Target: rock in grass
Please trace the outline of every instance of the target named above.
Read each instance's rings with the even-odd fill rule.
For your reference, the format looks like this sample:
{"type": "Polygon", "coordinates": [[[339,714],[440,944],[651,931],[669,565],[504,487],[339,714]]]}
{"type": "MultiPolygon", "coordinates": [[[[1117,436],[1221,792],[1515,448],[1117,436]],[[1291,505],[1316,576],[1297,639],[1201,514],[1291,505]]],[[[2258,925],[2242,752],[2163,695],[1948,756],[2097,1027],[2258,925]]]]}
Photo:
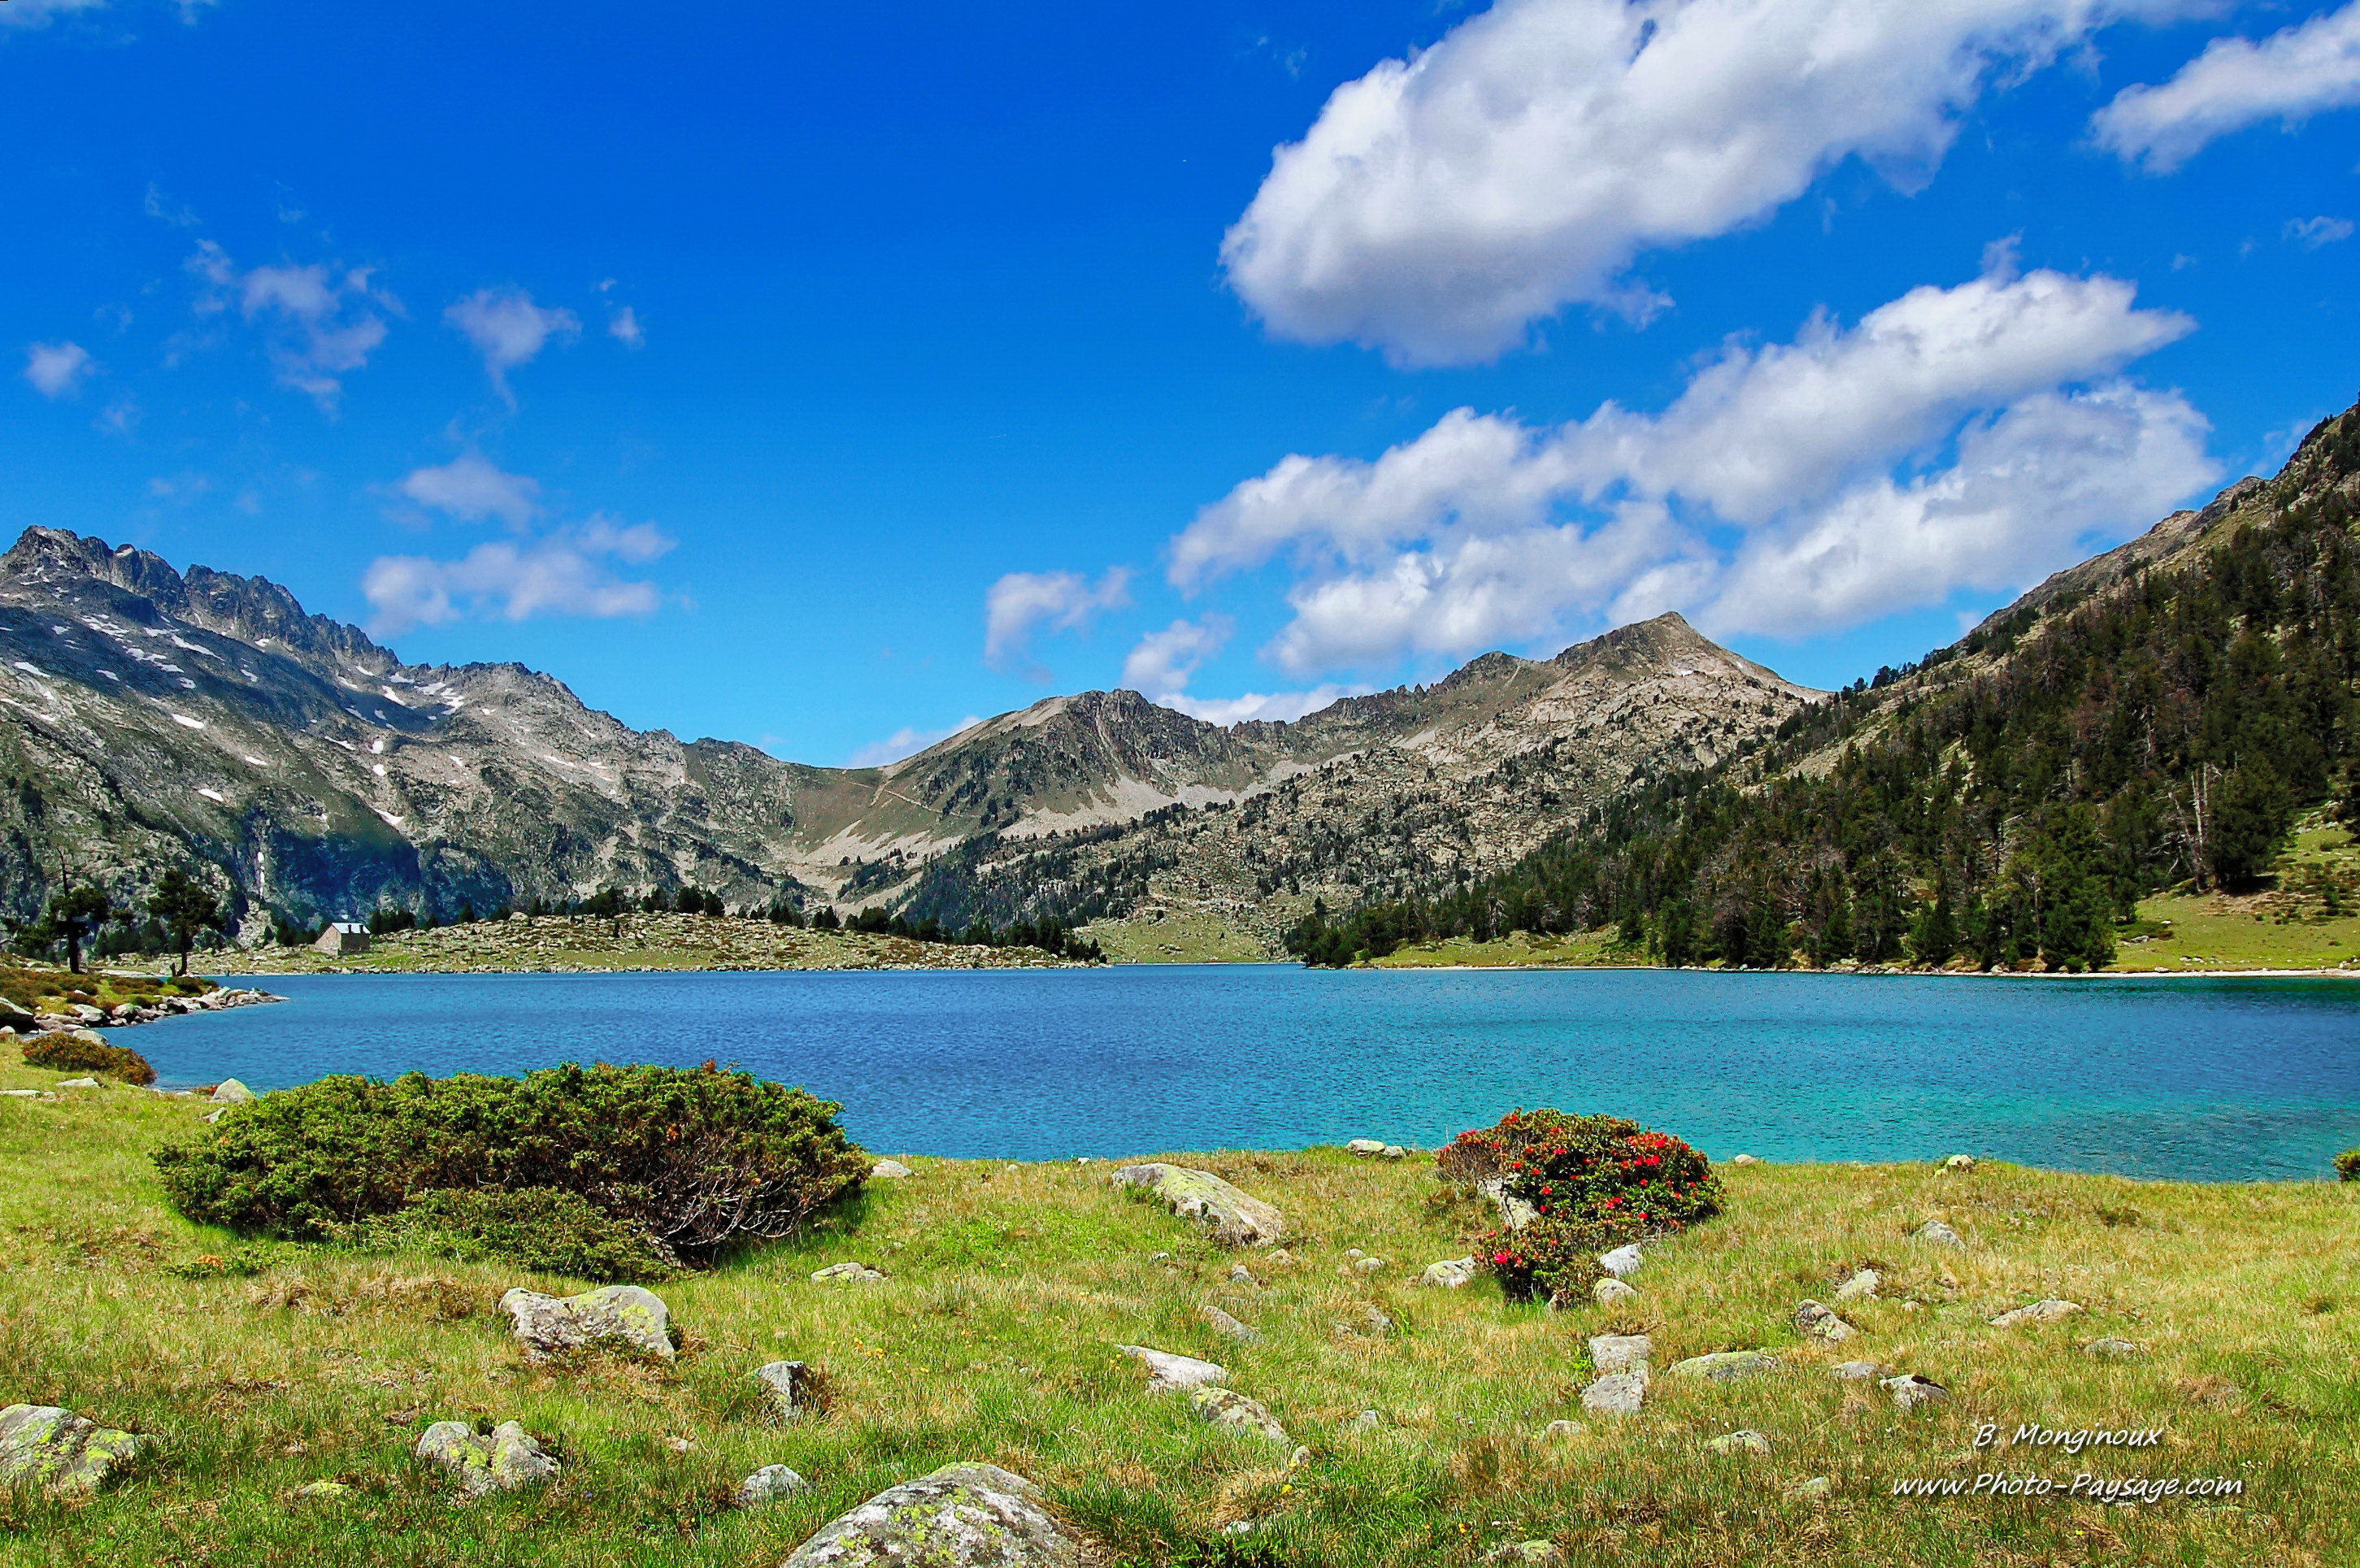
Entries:
{"type": "Polygon", "coordinates": [[[1804,1300],[1798,1306],[1794,1316],[1795,1328],[1799,1334],[1830,1343],[1842,1343],[1857,1336],[1860,1330],[1825,1305],[1814,1300],[1804,1300]]]}
{"type": "Polygon", "coordinates": [[[116,1469],[152,1443],[151,1438],[98,1425],[95,1421],[60,1408],[17,1404],[0,1410],[0,1485],[30,1486],[50,1496],[94,1492],[116,1469]]]}
{"type": "Polygon", "coordinates": [[[487,1436],[476,1433],[469,1423],[442,1421],[428,1427],[416,1447],[415,1457],[450,1471],[467,1497],[480,1497],[497,1491],[514,1490],[558,1475],[561,1466],[519,1423],[511,1421],[496,1427],[487,1436]]]}
{"type": "Polygon", "coordinates": [[[1879,1379],[1887,1375],[1885,1367],[1876,1362],[1865,1360],[1851,1360],[1838,1364],[1830,1369],[1832,1376],[1839,1380],[1860,1381],[1879,1379]]]}
{"type": "Polygon", "coordinates": [[[1041,1506],[1038,1489],[1028,1480],[994,1465],[954,1465],[884,1491],[825,1526],[787,1558],[781,1568],[1078,1568],[1082,1552],[1076,1536],[1041,1506]]]}
{"type": "Polygon", "coordinates": [[[210,1098],[213,1103],[226,1105],[250,1102],[257,1097],[241,1082],[234,1078],[223,1082],[213,1090],[210,1098]]]}
{"type": "Polygon", "coordinates": [[[1285,1432],[1271,1411],[1260,1402],[1224,1387],[1200,1387],[1189,1392],[1190,1407],[1200,1419],[1219,1427],[1259,1435],[1283,1444],[1290,1442],[1285,1432]]]}
{"type": "Polygon", "coordinates": [[[1385,1269],[1388,1265],[1387,1260],[1381,1258],[1365,1256],[1353,1260],[1350,1266],[1354,1271],[1363,1274],[1373,1274],[1385,1269]]]}
{"type": "Polygon", "coordinates": [[[1381,1151],[1381,1157],[1390,1160],[1399,1160],[1407,1158],[1408,1149],[1401,1146],[1386,1145],[1381,1151]]]}
{"type": "Polygon", "coordinates": [[[2085,1310],[2078,1303],[2060,1299],[2046,1299],[2002,1313],[1989,1320],[1992,1326],[2008,1328],[2051,1323],[2081,1313],[2085,1310]]]}
{"type": "Polygon", "coordinates": [[[2090,1342],[2082,1347],[2085,1355],[2098,1359],[2121,1360],[2138,1358],[2147,1355],[2145,1348],[2133,1342],[2114,1337],[2102,1337],[2090,1342]]]}
{"type": "Polygon", "coordinates": [[[1494,1178],[1479,1183],[1479,1191],[1494,1203],[1503,1228],[1510,1231],[1519,1230],[1540,1216],[1537,1208],[1509,1190],[1504,1178],[1494,1178]]]}
{"type": "Polygon", "coordinates": [[[1748,1166],[1762,1163],[1759,1158],[1748,1153],[1741,1153],[1734,1157],[1731,1163],[1736,1166],[1748,1166]]]}
{"type": "Polygon", "coordinates": [[[1644,1334],[1614,1335],[1592,1335],[1588,1341],[1588,1347],[1593,1365],[1600,1373],[1608,1374],[1624,1371],[1635,1366],[1645,1366],[1651,1358],[1653,1346],[1651,1336],[1644,1334]]]}
{"type": "Polygon", "coordinates": [[[810,1277],[812,1282],[817,1284],[871,1284],[884,1281],[887,1276],[881,1271],[857,1261],[846,1261],[827,1266],[814,1272],[810,1277]]]}
{"type": "Polygon", "coordinates": [[[79,1078],[59,1081],[51,1086],[57,1089],[95,1089],[102,1086],[95,1077],[83,1076],[79,1078]]]}
{"type": "Polygon", "coordinates": [[[1345,1147],[1348,1152],[1360,1157],[1372,1157],[1382,1155],[1387,1146],[1381,1140],[1363,1138],[1349,1140],[1345,1147]]]}
{"type": "Polygon", "coordinates": [[[1750,1429],[1741,1429],[1710,1440],[1705,1445],[1709,1450],[1721,1454],[1768,1454],[1771,1451],[1771,1444],[1765,1434],[1750,1429]]]}
{"type": "Polygon", "coordinates": [[[785,1465],[769,1465],[761,1467],[745,1477],[735,1497],[736,1505],[741,1508],[757,1507],[810,1489],[812,1483],[785,1465]]]}
{"type": "Polygon", "coordinates": [[[1856,1301],[1877,1299],[1882,1280],[1880,1273],[1873,1269],[1862,1269],[1857,1270],[1834,1290],[1832,1299],[1839,1303],[1846,1303],[1856,1301]]]}
{"type": "Polygon", "coordinates": [[[1938,1220],[1929,1220],[1914,1232],[1912,1239],[1937,1246],[1964,1250],[1967,1245],[1963,1237],[1947,1224],[1938,1220]]]}
{"type": "Polygon", "coordinates": [[[1737,1380],[1775,1371],[1780,1365],[1776,1357],[1761,1351],[1729,1351],[1688,1358],[1674,1364],[1670,1370],[1676,1376],[1723,1382],[1737,1380]]]}
{"type": "Polygon", "coordinates": [[[357,1495],[356,1488],[347,1484],[333,1479],[323,1479],[300,1486],[289,1495],[288,1501],[295,1505],[333,1503],[344,1500],[357,1495]]]}
{"type": "Polygon", "coordinates": [[[1553,1565],[1566,1563],[1567,1559],[1561,1548],[1553,1541],[1542,1538],[1516,1542],[1501,1544],[1486,1555],[1483,1561],[1490,1563],[1553,1565]]]}
{"type": "Polygon", "coordinates": [[[1610,1275],[1600,1279],[1592,1287],[1593,1301],[1600,1306],[1610,1306],[1634,1299],[1640,1294],[1637,1289],[1624,1280],[1610,1275]]]}
{"type": "Polygon", "coordinates": [[[1973,1156],[1963,1153],[1955,1153],[1941,1160],[1939,1168],[1946,1172],[1971,1172],[1976,1168],[1977,1162],[1973,1156]]]}
{"type": "Polygon", "coordinates": [[[1623,1279],[1637,1271],[1644,1261],[1638,1244],[1628,1244],[1600,1255],[1598,1260],[1599,1266],[1609,1275],[1618,1279],[1623,1279]]]}
{"type": "Polygon", "coordinates": [[[1140,1345],[1123,1345],[1116,1348],[1144,1362],[1151,1371],[1147,1389],[1150,1393],[1189,1389],[1219,1383],[1229,1376],[1227,1369],[1211,1362],[1140,1345]]]}
{"type": "Polygon", "coordinates": [[[511,1318],[513,1336],[523,1345],[528,1360],[544,1361],[591,1346],[619,1346],[667,1360],[675,1354],[668,1333],[669,1311],[663,1301],[641,1286],[607,1286],[570,1298],[557,1298],[520,1288],[508,1290],[500,1299],[498,1309],[511,1318]]]}
{"type": "Polygon", "coordinates": [[[1350,1321],[1337,1320],[1334,1326],[1342,1334],[1369,1338],[1383,1338],[1394,1328],[1393,1319],[1373,1306],[1369,1306],[1350,1321]]]}
{"type": "Polygon", "coordinates": [[[1814,1476],[1786,1488],[1782,1495],[1786,1501],[1817,1501],[1825,1499],[1833,1493],[1833,1480],[1827,1476],[1814,1476]]]}
{"type": "Polygon", "coordinates": [[[902,1180],[911,1177],[913,1173],[911,1168],[895,1160],[886,1159],[877,1161],[871,1168],[869,1178],[873,1180],[902,1180]]]}
{"type": "Polygon", "coordinates": [[[1381,1413],[1373,1410],[1363,1410],[1345,1423],[1349,1430],[1358,1432],[1366,1432],[1380,1430],[1382,1423],[1381,1413]]]}
{"type": "Polygon", "coordinates": [[[1150,1192],[1160,1197],[1175,1214],[1205,1225],[1218,1244],[1232,1247],[1273,1247],[1284,1232],[1284,1217],[1275,1206],[1255,1198],[1212,1173],[1159,1162],[1122,1167],[1113,1176],[1114,1184],[1150,1192]]]}
{"type": "Polygon", "coordinates": [[[1543,1436],[1546,1441],[1568,1441],[1586,1435],[1588,1429],[1580,1422],[1565,1419],[1551,1421],[1544,1430],[1543,1436]]]}
{"type": "Polygon", "coordinates": [[[1604,1376],[1595,1380],[1581,1392],[1580,1400],[1583,1409],[1594,1414],[1621,1416],[1636,1413],[1641,1408],[1650,1378],[1647,1366],[1643,1363],[1627,1369],[1604,1376]]]}
{"type": "Polygon", "coordinates": [[[1459,1259],[1438,1261],[1428,1265],[1421,1275],[1422,1282],[1427,1285],[1454,1290],[1464,1287],[1474,1278],[1476,1268],[1474,1258],[1470,1255],[1459,1259]]]}
{"type": "Polygon", "coordinates": [[[1949,1390],[1943,1386],[1915,1373],[1881,1379],[1879,1384],[1892,1395],[1897,1410],[1905,1414],[1921,1405],[1944,1402],[1950,1399],[1949,1390]]]}
{"type": "Polygon", "coordinates": [[[1219,1307],[1207,1304],[1202,1310],[1202,1314],[1208,1325],[1219,1335],[1242,1343],[1257,1343],[1262,1337],[1259,1332],[1219,1307]]]}
{"type": "Polygon", "coordinates": [[[808,1407],[811,1386],[807,1363],[800,1361],[781,1360],[766,1364],[750,1374],[751,1378],[763,1385],[768,1407],[780,1420],[791,1421],[800,1419],[808,1407]]]}

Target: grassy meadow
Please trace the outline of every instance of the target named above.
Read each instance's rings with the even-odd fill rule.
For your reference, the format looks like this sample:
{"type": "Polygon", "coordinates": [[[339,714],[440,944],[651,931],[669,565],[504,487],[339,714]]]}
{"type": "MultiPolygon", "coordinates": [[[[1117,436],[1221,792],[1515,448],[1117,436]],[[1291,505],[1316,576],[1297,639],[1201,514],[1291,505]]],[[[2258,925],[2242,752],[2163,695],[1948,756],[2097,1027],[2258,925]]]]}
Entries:
{"type": "MultiPolygon", "coordinates": [[[[163,1206],[147,1156],[161,1139],[203,1133],[202,1105],[113,1086],[0,1101],[0,1400],[60,1404],[164,1441],[113,1486],[78,1502],[0,1493],[0,1561],[9,1564],[775,1564],[825,1520],[887,1486],[957,1460],[988,1460],[1032,1477],[1112,1564],[1465,1564],[1508,1542],[1548,1540],[1577,1563],[2025,1564],[2351,1563],[2360,1536],[2360,1186],[2150,1184],[1986,1164],[1964,1174],[1916,1166],[1724,1166],[1729,1212],[1649,1256],[1635,1301],[1557,1313],[1505,1301],[1488,1280],[1454,1292],[1416,1283],[1425,1263],[1462,1254],[1487,1214],[1435,1180],[1431,1158],[1364,1161],[1335,1149],[1187,1156],[1284,1210],[1293,1262],[1221,1252],[1161,1209],[1110,1190],[1108,1165],[907,1160],[911,1180],[879,1183],[802,1239],[740,1252],[713,1272],[661,1286],[682,1351],[669,1366],[600,1356],[563,1367],[527,1367],[492,1306],[511,1284],[570,1293],[586,1284],[488,1264],[255,1243],[186,1225],[163,1206]],[[518,1419],[564,1462],[554,1485],[465,1506],[410,1452],[429,1421],[518,1419]],[[1895,1480],[1982,1474],[2234,1477],[2242,1496],[2114,1507],[2052,1497],[1895,1497],[1895,1480]],[[1151,1396],[1125,1342],[1218,1360],[1309,1454],[1198,1423],[1179,1396],[1151,1396]],[[1652,1333],[1657,1380],[1637,1416],[1584,1416],[1590,1334],[1652,1333]],[[1841,1349],[1797,1344],[1792,1311],[1863,1264],[1885,1270],[1885,1299],[1844,1309],[1866,1334],[1841,1349]],[[825,1414],[792,1426],[770,1422],[747,1374],[781,1357],[818,1368],[825,1414]],[[1860,1356],[1947,1384],[1952,1400],[1904,1417],[1874,1384],[1838,1382],[1829,1366],[1860,1356]],[[2005,1445],[2017,1425],[2164,1429],[2160,1448],[2082,1453],[2005,1445]],[[1746,1383],[1690,1386],[1664,1375],[1682,1356],[1764,1345],[1785,1358],[1779,1373],[1746,1383]],[[755,1511],[727,1506],[739,1478],[769,1463],[792,1465],[815,1489],[755,1511]],[[2009,1332],[1987,1318],[2050,1295],[2088,1307],[2070,1323],[2009,1332]],[[888,1271],[880,1285],[812,1285],[813,1269],[853,1258],[888,1271]],[[1219,1338],[1200,1315],[1212,1303],[1261,1331],[1251,1345],[1219,1338]],[[1767,1435],[1768,1454],[1714,1454],[1707,1440],[1742,1427],[1767,1435]],[[2143,1358],[2101,1362],[2080,1348],[2103,1334],[2144,1345],[2143,1358]],[[342,1501],[290,1503],[295,1488],[332,1477],[357,1489],[342,1501]],[[1966,1237],[1963,1253],[1907,1239],[1930,1216],[1966,1237]],[[1388,1260],[1374,1275],[1348,1269],[1350,1247],[1388,1260]],[[1543,1435],[1565,1417],[1589,1427],[1572,1439],[1543,1435]],[[1824,1498],[1786,1496],[1825,1476],[1824,1498]]],[[[0,1047],[0,1088],[56,1083],[0,1047]]]]}

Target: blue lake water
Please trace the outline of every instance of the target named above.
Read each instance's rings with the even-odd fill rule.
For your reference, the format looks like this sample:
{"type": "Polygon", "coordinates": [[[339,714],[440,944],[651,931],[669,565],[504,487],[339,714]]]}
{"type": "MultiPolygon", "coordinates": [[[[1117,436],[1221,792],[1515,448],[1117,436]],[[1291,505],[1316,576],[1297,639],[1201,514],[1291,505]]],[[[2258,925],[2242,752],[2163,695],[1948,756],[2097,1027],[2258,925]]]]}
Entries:
{"type": "Polygon", "coordinates": [[[263,982],[291,1003],[165,1021],[125,1032],[170,1084],[237,1077],[260,1091],[340,1073],[517,1073],[566,1060],[694,1063],[712,1057],[841,1101],[852,1134],[876,1151],[1030,1159],[1228,1147],[1290,1148],[1366,1136],[1429,1147],[1518,1105],[1619,1112],[1685,1136],[1712,1155],[1826,1160],[1923,1159],[1960,1150],[2044,1166],[2201,1180],[2323,1177],[2334,1151],[2360,1144],[2360,982],[2215,979],[2057,981],[1651,972],[1316,972],[1285,966],[1131,966],[1064,971],[277,977],[263,982]]]}

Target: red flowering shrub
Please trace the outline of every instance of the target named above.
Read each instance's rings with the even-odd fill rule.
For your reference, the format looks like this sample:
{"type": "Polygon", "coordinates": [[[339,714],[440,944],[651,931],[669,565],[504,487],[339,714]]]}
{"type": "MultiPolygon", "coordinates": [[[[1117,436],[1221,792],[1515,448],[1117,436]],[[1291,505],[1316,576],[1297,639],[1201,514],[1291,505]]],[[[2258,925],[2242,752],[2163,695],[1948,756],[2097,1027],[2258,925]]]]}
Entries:
{"type": "Polygon", "coordinates": [[[1721,1212],[1722,1193],[1705,1157],[1682,1140],[1619,1116],[1569,1116],[1552,1109],[1512,1113],[1493,1127],[1463,1132],[1437,1159],[1444,1179],[1490,1191],[1530,1207],[1535,1216],[1521,1226],[1487,1236],[1479,1256],[1512,1296],[1525,1297],[1539,1291],[1586,1290],[1597,1277],[1596,1253],[1638,1237],[1677,1232],[1721,1212]]]}

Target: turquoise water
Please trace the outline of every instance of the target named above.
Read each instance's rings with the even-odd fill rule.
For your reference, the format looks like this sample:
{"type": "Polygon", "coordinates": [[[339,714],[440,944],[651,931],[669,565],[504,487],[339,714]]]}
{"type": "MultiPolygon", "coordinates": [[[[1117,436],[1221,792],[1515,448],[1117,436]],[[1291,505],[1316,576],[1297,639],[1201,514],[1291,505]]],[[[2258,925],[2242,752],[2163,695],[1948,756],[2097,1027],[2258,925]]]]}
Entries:
{"type": "Polygon", "coordinates": [[[1136,967],[1056,971],[282,977],[265,982],[291,1003],[177,1019],[123,1032],[172,1083],[238,1078],[261,1090],[337,1073],[516,1073],[565,1060],[738,1064],[842,1102],[853,1135],[877,1151],[1032,1159],[1224,1147],[1288,1148],[1367,1136],[1429,1147],[1518,1105],[1615,1111],[1681,1134],[1712,1155],[1826,1160],[1925,1159],[1958,1150],[2050,1167],[2209,1180],[2323,1176],[2334,1151],[2360,1144],[2360,982],[2221,979],[2038,981],[1632,971],[1334,973],[1283,966],[1136,967]]]}

